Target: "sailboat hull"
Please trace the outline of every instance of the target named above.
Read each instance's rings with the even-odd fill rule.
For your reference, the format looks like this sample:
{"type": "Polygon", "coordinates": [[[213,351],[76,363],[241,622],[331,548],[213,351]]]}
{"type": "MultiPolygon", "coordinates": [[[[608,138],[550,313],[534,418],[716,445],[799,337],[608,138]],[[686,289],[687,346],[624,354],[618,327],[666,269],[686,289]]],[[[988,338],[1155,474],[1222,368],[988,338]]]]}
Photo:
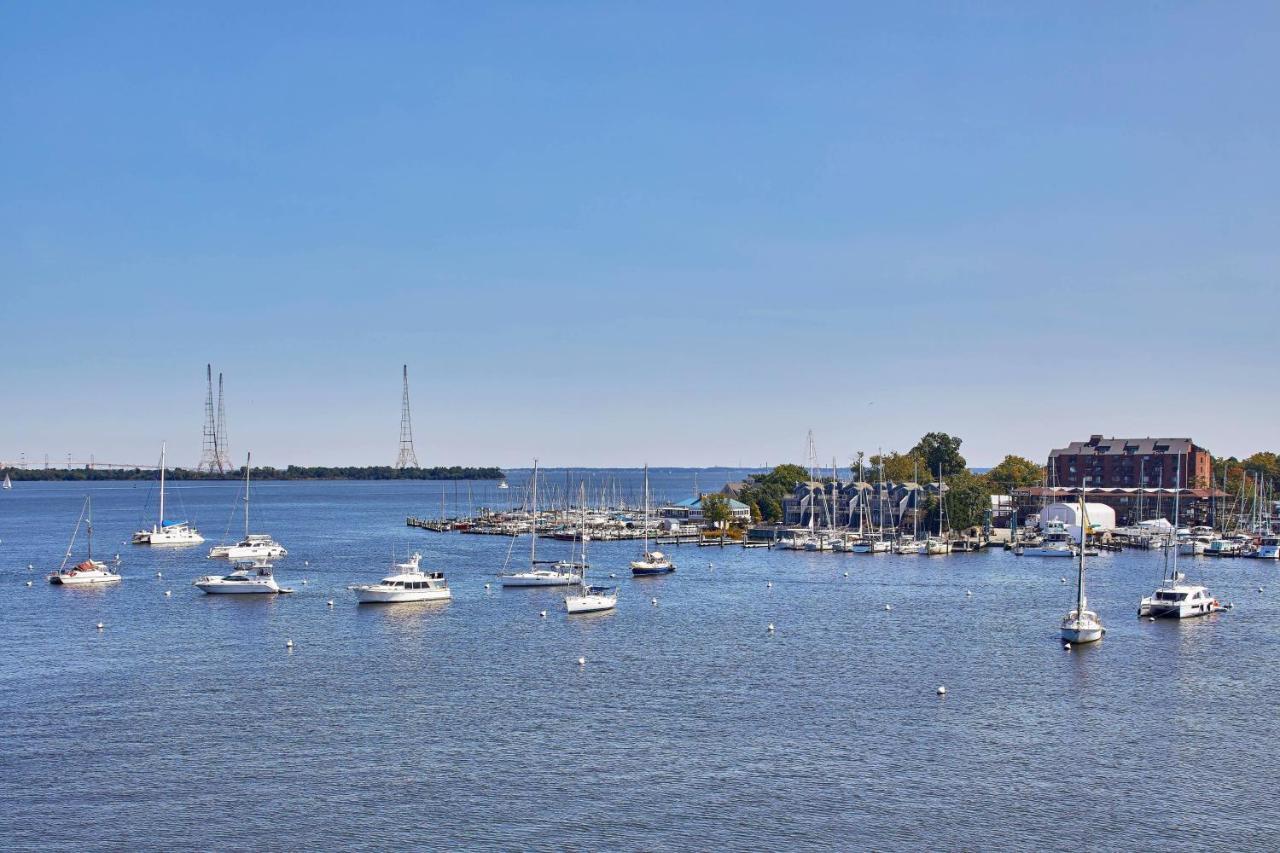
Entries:
{"type": "Polygon", "coordinates": [[[1104,629],[1099,625],[1084,625],[1064,625],[1061,632],[1062,640],[1072,644],[1085,644],[1098,641],[1103,637],[1104,629]]]}
{"type": "Polygon", "coordinates": [[[664,566],[658,565],[642,565],[634,562],[630,565],[633,576],[649,576],[667,574],[675,571],[675,567],[669,564],[664,566]]]}

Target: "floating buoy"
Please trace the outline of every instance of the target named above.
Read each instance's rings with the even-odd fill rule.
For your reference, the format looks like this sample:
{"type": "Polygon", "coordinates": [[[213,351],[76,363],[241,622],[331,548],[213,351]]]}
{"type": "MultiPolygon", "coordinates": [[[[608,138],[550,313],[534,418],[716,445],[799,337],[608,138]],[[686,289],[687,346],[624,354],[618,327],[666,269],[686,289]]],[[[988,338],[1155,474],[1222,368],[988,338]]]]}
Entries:
{"type": "Polygon", "coordinates": [[[939,686],[936,691],[936,694],[940,696],[945,696],[947,692],[946,686],[939,686]]]}
{"type": "Polygon", "coordinates": [[[289,649],[293,648],[294,644],[292,640],[291,639],[287,639],[285,644],[286,648],[290,648],[289,649]]]}
{"type": "Polygon", "coordinates": [[[27,588],[28,587],[32,587],[33,583],[29,579],[26,583],[27,588]]]}
{"type": "Polygon", "coordinates": [[[308,580],[303,578],[302,583],[304,585],[308,584],[308,580]]]}
{"type": "Polygon", "coordinates": [[[1069,651],[1071,651],[1072,647],[1070,643],[1066,642],[1063,646],[1064,650],[1069,651]]]}
{"type": "Polygon", "coordinates": [[[844,572],[843,575],[844,578],[848,578],[849,577],[849,573],[848,572],[844,572]]]}
{"type": "Polygon", "coordinates": [[[658,604],[658,600],[656,597],[652,597],[654,598],[651,598],[651,604],[655,606],[658,604]]]}
{"type": "Polygon", "coordinates": [[[163,576],[162,572],[158,571],[156,573],[156,577],[158,578],[163,577],[163,576]]]}
{"type": "Polygon", "coordinates": [[[610,573],[609,576],[611,578],[616,578],[616,573],[610,573]]]}
{"type": "Polygon", "coordinates": [[[1062,584],[1066,584],[1067,583],[1067,579],[1065,577],[1063,577],[1059,579],[1062,584]]]}
{"type": "Polygon", "coordinates": [[[541,612],[540,610],[540,617],[542,618],[546,618],[548,614],[546,610],[542,610],[541,612]]]}
{"type": "Polygon", "coordinates": [[[28,564],[28,570],[33,570],[34,568],[33,564],[28,564]]]}
{"type": "Polygon", "coordinates": [[[971,590],[966,590],[966,594],[965,592],[966,597],[971,597],[973,594],[971,590]]]}
{"type": "Polygon", "coordinates": [[[1155,622],[1156,620],[1154,616],[1153,616],[1148,617],[1148,618],[1150,622],[1155,622]]]}
{"type": "Polygon", "coordinates": [[[1258,592],[1261,593],[1264,591],[1264,588],[1260,586],[1259,588],[1258,586],[1258,592]]]}
{"type": "Polygon", "coordinates": [[[770,581],[771,582],[767,582],[767,588],[771,588],[772,586],[772,582],[770,581]]]}
{"type": "Polygon", "coordinates": [[[489,583],[485,583],[483,587],[487,590],[491,588],[491,584],[489,583]]]}
{"type": "Polygon", "coordinates": [[[165,598],[166,597],[170,597],[172,593],[171,592],[170,590],[166,590],[164,593],[165,598]]]}
{"type": "Polygon", "coordinates": [[[886,603],[884,606],[885,611],[891,611],[892,609],[892,605],[886,603]]]}
{"type": "Polygon", "coordinates": [[[309,561],[304,560],[304,566],[309,566],[309,561]]]}
{"type": "Polygon", "coordinates": [[[98,622],[96,626],[97,630],[103,630],[105,626],[103,622],[98,622]]]}
{"type": "Polygon", "coordinates": [[[581,666],[585,666],[586,661],[585,657],[580,656],[577,661],[578,665],[581,666]]]}
{"type": "Polygon", "coordinates": [[[327,602],[327,606],[330,607],[334,607],[334,600],[330,599],[327,602]]]}
{"type": "Polygon", "coordinates": [[[773,623],[769,623],[767,626],[767,632],[770,633],[774,633],[775,631],[775,627],[773,623]]]}

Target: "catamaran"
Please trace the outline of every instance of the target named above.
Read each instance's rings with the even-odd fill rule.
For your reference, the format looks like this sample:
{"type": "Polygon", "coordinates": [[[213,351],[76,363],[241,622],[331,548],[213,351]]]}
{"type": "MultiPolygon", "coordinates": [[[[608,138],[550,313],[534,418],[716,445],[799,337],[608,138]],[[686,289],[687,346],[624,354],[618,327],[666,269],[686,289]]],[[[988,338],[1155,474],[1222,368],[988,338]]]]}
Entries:
{"type": "Polygon", "coordinates": [[[1078,552],[1077,594],[1075,607],[1064,616],[1061,623],[1061,637],[1064,642],[1074,644],[1090,643],[1100,639],[1106,631],[1097,614],[1087,609],[1087,600],[1085,594],[1085,572],[1086,538],[1089,525],[1087,520],[1084,489],[1082,487],[1080,495],[1080,513],[1081,541],[1078,552]]]}
{"type": "Polygon", "coordinates": [[[143,529],[134,533],[131,542],[135,544],[158,545],[189,545],[202,543],[204,539],[195,528],[191,527],[187,521],[171,521],[165,519],[165,444],[162,443],[160,466],[159,518],[150,530],[143,529]]]}
{"type": "Polygon", "coordinates": [[[629,563],[634,576],[655,575],[673,572],[676,567],[660,550],[649,551],[650,513],[651,499],[647,463],[644,468],[644,515],[642,532],[643,536],[643,550],[641,559],[629,563]]]}
{"type": "Polygon", "coordinates": [[[246,458],[243,500],[244,510],[244,538],[239,542],[229,545],[225,544],[214,546],[207,555],[211,558],[223,558],[232,561],[238,561],[275,558],[285,556],[288,552],[268,534],[251,534],[249,521],[251,452],[246,458]]]}
{"type": "Polygon", "coordinates": [[[532,510],[530,524],[531,545],[530,550],[530,567],[527,571],[508,574],[499,574],[499,581],[503,587],[538,587],[561,586],[580,584],[581,578],[572,565],[561,561],[537,560],[538,519],[537,498],[538,463],[535,458],[531,488],[531,500],[532,510]]]}
{"type": "Polygon", "coordinates": [[[122,581],[122,576],[111,571],[104,562],[93,560],[92,551],[92,535],[93,529],[91,497],[87,496],[59,570],[50,574],[47,578],[51,584],[68,586],[106,584],[122,581]],[[70,559],[76,537],[82,522],[86,521],[87,545],[87,554],[86,559],[68,570],[66,566],[70,559]]]}
{"type": "MultiPolygon", "coordinates": [[[[1142,598],[1137,612],[1140,617],[1161,618],[1184,618],[1206,615],[1228,609],[1231,605],[1218,602],[1204,586],[1186,582],[1186,575],[1177,569],[1178,548],[1166,548],[1164,552],[1165,569],[1162,573],[1160,586],[1150,596],[1142,598]]],[[[1179,518],[1179,501],[1181,489],[1180,456],[1175,475],[1174,517],[1175,521],[1179,518]]]]}

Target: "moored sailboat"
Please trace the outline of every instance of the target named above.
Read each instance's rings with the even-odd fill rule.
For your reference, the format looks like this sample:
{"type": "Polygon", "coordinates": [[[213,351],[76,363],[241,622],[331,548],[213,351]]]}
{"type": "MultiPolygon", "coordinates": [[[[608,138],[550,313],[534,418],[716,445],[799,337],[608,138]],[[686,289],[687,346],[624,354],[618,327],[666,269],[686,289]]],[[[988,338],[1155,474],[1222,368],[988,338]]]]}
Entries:
{"type": "Polygon", "coordinates": [[[189,545],[202,543],[204,539],[195,528],[191,527],[187,521],[171,521],[165,519],[165,484],[166,474],[165,465],[166,449],[163,442],[160,460],[159,522],[154,524],[150,530],[143,529],[134,533],[131,542],[135,544],[156,545],[189,545]]]}
{"type": "Polygon", "coordinates": [[[563,561],[538,561],[537,555],[538,521],[537,499],[538,463],[535,458],[531,483],[530,558],[530,568],[526,571],[507,574],[499,573],[499,582],[504,587],[537,587],[566,586],[582,583],[579,574],[563,561]]]}
{"type": "Polygon", "coordinates": [[[244,505],[244,538],[235,544],[214,546],[207,555],[211,558],[223,558],[234,562],[247,560],[266,559],[285,556],[288,552],[268,534],[250,534],[249,514],[250,510],[250,483],[251,453],[246,456],[244,488],[242,500],[244,505]]]}
{"type": "Polygon", "coordinates": [[[1074,644],[1090,643],[1101,639],[1105,630],[1096,612],[1088,610],[1085,592],[1085,564],[1087,532],[1089,528],[1086,511],[1084,490],[1082,487],[1080,495],[1080,512],[1081,542],[1078,551],[1077,592],[1075,607],[1064,616],[1061,623],[1061,637],[1064,642],[1074,644]]]}
{"type": "Polygon", "coordinates": [[[118,573],[112,572],[105,563],[93,559],[92,550],[92,536],[93,530],[91,497],[87,496],[80,516],[73,531],[67,550],[59,570],[50,574],[47,578],[51,584],[68,586],[108,584],[122,581],[122,576],[118,573]],[[66,568],[71,556],[80,524],[86,520],[87,548],[86,559],[70,569],[66,568]]]}
{"type": "Polygon", "coordinates": [[[676,568],[674,564],[663,552],[649,549],[650,515],[651,499],[647,463],[644,467],[644,512],[642,533],[643,537],[643,549],[641,559],[630,562],[630,567],[634,576],[655,575],[673,572],[676,568]]]}

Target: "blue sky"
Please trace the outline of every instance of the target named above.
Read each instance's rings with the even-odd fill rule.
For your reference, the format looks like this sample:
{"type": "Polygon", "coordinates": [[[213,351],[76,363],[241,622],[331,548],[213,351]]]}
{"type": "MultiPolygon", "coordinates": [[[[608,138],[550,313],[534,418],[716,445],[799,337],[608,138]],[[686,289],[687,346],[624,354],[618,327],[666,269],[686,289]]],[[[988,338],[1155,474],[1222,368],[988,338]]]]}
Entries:
{"type": "Polygon", "coordinates": [[[801,457],[811,427],[822,457],[912,444],[925,430],[958,433],[971,464],[990,465],[1008,451],[1034,456],[1089,433],[1190,435],[1219,454],[1275,449],[1280,180],[1274,84],[1280,77],[1280,9],[1273,4],[448,3],[40,4],[10,6],[0,31],[0,290],[5,321],[0,339],[0,455],[147,462],[166,438],[176,464],[198,460],[206,361],[226,373],[231,451],[275,464],[390,464],[397,451],[401,363],[410,364],[419,459],[426,463],[583,465],[772,463],[801,457]]]}

